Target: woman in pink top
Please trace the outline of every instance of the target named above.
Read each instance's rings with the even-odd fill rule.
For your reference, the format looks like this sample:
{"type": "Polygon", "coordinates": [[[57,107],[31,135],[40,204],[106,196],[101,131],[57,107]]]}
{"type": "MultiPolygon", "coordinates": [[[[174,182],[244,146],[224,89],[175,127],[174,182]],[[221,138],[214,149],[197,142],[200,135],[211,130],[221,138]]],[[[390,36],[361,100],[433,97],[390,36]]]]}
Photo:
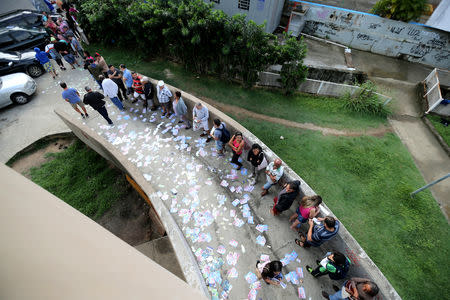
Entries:
{"type": "Polygon", "coordinates": [[[240,170],[243,164],[238,161],[239,157],[242,153],[244,144],[244,139],[243,141],[242,133],[238,132],[234,135],[233,135],[228,144],[231,148],[233,152],[233,154],[231,162],[237,165],[238,166],[237,170],[240,170]]]}
{"type": "Polygon", "coordinates": [[[306,196],[301,199],[300,205],[296,211],[296,213],[292,215],[289,219],[290,222],[293,222],[290,228],[297,231],[300,229],[302,223],[306,223],[310,219],[314,218],[319,214],[320,210],[319,206],[322,202],[322,198],[318,195],[312,196],[306,196]]]}

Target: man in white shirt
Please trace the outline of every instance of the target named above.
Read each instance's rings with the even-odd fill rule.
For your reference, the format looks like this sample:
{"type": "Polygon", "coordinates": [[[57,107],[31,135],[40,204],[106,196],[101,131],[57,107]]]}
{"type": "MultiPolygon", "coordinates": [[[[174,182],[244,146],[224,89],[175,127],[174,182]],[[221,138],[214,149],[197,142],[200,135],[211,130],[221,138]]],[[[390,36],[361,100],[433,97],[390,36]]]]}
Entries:
{"type": "Polygon", "coordinates": [[[282,166],[282,162],[281,160],[277,158],[266,167],[266,180],[267,180],[266,184],[262,187],[263,192],[262,190],[261,196],[265,196],[268,192],[271,186],[275,185],[280,179],[283,175],[284,171],[284,167],[282,166]]]}
{"type": "Polygon", "coordinates": [[[116,83],[111,79],[110,78],[106,78],[102,75],[99,76],[99,81],[101,81],[104,94],[110,98],[114,105],[119,108],[119,110],[123,111],[124,109],[122,102],[118,99],[118,87],[116,83]]]}
{"type": "Polygon", "coordinates": [[[195,106],[193,110],[193,130],[195,131],[201,128],[203,128],[203,133],[199,136],[203,137],[208,136],[207,142],[208,142],[212,139],[208,135],[209,129],[208,121],[209,117],[209,112],[206,106],[202,105],[202,103],[198,102],[195,106]]]}

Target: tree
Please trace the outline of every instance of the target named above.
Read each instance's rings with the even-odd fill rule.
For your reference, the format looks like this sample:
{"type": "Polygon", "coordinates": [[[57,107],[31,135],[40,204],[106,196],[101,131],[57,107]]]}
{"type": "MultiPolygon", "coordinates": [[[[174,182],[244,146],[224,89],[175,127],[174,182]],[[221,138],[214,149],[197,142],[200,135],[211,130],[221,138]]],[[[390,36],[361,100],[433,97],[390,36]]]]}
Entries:
{"type": "Polygon", "coordinates": [[[425,8],[426,0],[379,0],[374,6],[371,11],[373,13],[382,17],[407,22],[418,19],[421,15],[425,8]]]}

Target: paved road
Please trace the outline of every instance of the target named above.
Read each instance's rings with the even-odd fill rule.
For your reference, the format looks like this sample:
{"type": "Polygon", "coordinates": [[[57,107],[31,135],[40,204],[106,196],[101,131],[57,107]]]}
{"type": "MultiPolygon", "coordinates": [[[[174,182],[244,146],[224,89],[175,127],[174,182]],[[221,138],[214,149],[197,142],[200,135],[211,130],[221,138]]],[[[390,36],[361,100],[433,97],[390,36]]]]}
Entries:
{"type": "Polygon", "coordinates": [[[69,86],[76,87],[79,91],[83,91],[83,87],[89,84],[94,88],[94,83],[86,70],[79,69],[60,72],[60,76],[54,81],[48,73],[36,79],[38,87],[36,92],[29,103],[22,106],[18,105],[12,105],[0,110],[0,162],[5,163],[20,150],[43,137],[52,134],[66,132],[70,129],[57,117],[53,110],[58,107],[71,110],[70,105],[61,98],[61,89],[58,84],[59,80],[66,81],[69,86]]]}

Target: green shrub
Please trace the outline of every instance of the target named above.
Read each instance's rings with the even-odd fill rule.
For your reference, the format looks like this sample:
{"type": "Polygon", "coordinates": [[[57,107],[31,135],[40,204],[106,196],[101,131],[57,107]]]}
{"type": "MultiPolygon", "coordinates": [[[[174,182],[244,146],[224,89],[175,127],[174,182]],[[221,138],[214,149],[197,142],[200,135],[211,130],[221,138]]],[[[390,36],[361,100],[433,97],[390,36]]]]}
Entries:
{"type": "Polygon", "coordinates": [[[426,0],[379,0],[374,6],[371,11],[373,13],[382,17],[407,22],[418,19],[423,12],[425,8],[426,0]]]}
{"type": "Polygon", "coordinates": [[[304,81],[307,75],[307,67],[303,65],[303,60],[306,55],[307,50],[306,46],[303,42],[303,36],[300,42],[294,37],[289,37],[285,33],[285,44],[281,47],[280,52],[280,61],[283,61],[279,81],[283,90],[286,95],[289,95],[296,91],[301,83],[304,81]]]}
{"type": "Polygon", "coordinates": [[[344,103],[344,108],[351,111],[367,114],[371,114],[381,116],[388,116],[391,112],[388,106],[384,104],[376,93],[376,86],[372,82],[368,81],[359,86],[360,89],[352,95],[348,93],[343,97],[344,103]]]}

